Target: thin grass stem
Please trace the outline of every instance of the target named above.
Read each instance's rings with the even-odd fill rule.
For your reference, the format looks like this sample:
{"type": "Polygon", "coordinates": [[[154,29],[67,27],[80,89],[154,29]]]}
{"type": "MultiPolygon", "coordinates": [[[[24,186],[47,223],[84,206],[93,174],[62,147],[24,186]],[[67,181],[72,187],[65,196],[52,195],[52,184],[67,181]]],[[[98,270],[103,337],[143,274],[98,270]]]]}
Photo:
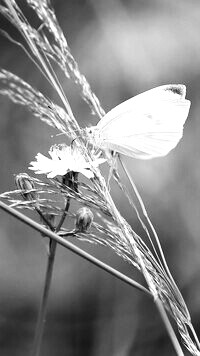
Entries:
{"type": "MultiPolygon", "coordinates": [[[[136,196],[141,207],[143,214],[147,221],[150,227],[158,247],[159,252],[162,259],[163,265],[173,285],[181,298],[183,303],[183,299],[175,282],[168,267],[159,239],[156,231],[149,217],[145,206],[143,201],[135,184],[124,162],[119,155],[119,159],[125,173],[129,181],[130,182],[136,196]]],[[[185,303],[184,304],[186,309],[187,309],[185,303]]],[[[189,311],[188,314],[189,316],[189,311]]]]}
{"type": "Polygon", "coordinates": [[[189,325],[188,325],[193,336],[199,350],[200,350],[200,343],[195,331],[193,326],[191,322],[189,325]]]}
{"type": "Polygon", "coordinates": [[[171,340],[175,350],[178,356],[184,356],[183,352],[177,338],[175,333],[172,327],[166,312],[164,308],[162,303],[159,298],[155,298],[154,301],[161,317],[164,324],[166,328],[168,334],[171,340]]]}
{"type": "MultiPolygon", "coordinates": [[[[145,278],[147,283],[150,287],[152,286],[152,294],[154,297],[154,301],[156,305],[162,320],[164,324],[168,334],[170,338],[174,348],[178,356],[184,356],[183,352],[176,336],[163,305],[161,300],[160,300],[155,287],[154,288],[154,283],[152,284],[151,281],[151,277],[146,270],[146,268],[139,254],[141,269],[142,267],[143,274],[145,278]]],[[[139,202],[143,213],[146,218],[147,216],[147,220],[153,232],[154,234],[155,232],[155,237],[161,256],[164,261],[164,265],[166,268],[168,273],[168,267],[166,263],[162,249],[156,232],[148,216],[146,209],[137,189],[130,175],[126,166],[122,160],[119,155],[119,159],[123,169],[133,188],[137,198],[139,202]]],[[[173,284],[175,284],[171,275],[169,271],[170,280],[172,279],[173,284]]],[[[179,290],[178,290],[179,294],[180,294],[179,290]]],[[[181,294],[180,297],[182,298],[181,294]]]]}

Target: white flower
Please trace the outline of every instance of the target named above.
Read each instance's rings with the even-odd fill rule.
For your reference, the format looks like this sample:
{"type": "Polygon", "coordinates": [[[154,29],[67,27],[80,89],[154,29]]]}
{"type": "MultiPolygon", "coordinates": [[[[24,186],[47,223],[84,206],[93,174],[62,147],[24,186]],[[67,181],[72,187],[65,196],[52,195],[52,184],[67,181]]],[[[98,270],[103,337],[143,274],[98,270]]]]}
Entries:
{"type": "MultiPolygon", "coordinates": [[[[60,144],[58,145],[54,145],[50,148],[49,152],[50,158],[47,157],[40,153],[36,154],[36,161],[29,162],[32,167],[28,169],[34,170],[36,174],[46,174],[48,178],[53,178],[58,175],[63,176],[70,171],[77,172],[81,173],[89,179],[95,177],[91,170],[91,166],[85,159],[82,153],[76,148],[71,147],[64,144],[60,144]]],[[[105,162],[105,159],[98,158],[98,156],[91,164],[95,167],[104,162],[105,162]]]]}

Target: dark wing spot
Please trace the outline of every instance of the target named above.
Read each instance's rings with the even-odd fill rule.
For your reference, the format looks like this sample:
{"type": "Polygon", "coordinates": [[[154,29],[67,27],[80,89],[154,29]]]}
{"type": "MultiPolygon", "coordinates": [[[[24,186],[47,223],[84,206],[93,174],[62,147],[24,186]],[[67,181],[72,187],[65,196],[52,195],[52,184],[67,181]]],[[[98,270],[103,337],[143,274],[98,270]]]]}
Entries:
{"type": "Polygon", "coordinates": [[[173,92],[171,93],[177,94],[181,96],[185,95],[184,94],[184,86],[182,85],[172,85],[168,87],[164,90],[168,91],[173,92]]]}

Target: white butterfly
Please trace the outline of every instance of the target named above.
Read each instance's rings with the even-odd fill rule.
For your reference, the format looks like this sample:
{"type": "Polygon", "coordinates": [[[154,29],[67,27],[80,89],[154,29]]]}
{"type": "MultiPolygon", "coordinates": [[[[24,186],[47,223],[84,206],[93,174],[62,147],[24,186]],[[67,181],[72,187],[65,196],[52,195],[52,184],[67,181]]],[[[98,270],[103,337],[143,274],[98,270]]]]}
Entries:
{"type": "Polygon", "coordinates": [[[185,85],[175,84],[170,84],[157,87],[134,97],[120,104],[110,111],[99,121],[97,125],[87,130],[91,135],[94,145],[106,151],[111,150],[128,156],[140,159],[148,159],[166,155],[177,145],[183,134],[183,126],[187,118],[190,106],[190,101],[185,99],[186,89],[185,85]]]}

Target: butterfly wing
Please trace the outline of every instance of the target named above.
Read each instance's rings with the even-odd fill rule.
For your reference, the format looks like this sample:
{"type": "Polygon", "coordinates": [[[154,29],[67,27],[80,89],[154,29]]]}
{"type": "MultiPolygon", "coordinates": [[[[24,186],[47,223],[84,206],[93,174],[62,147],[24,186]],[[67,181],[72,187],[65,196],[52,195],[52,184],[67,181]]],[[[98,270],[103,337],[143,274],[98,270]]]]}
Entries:
{"type": "Polygon", "coordinates": [[[100,137],[100,144],[101,148],[106,149],[113,150],[131,157],[143,159],[147,159],[165,155],[176,146],[182,136],[183,130],[183,126],[187,118],[190,106],[190,101],[185,100],[186,89],[184,85],[165,85],[150,90],[144,93],[138,95],[124,102],[113,109],[104,116],[97,125],[98,132],[100,137]]]}

